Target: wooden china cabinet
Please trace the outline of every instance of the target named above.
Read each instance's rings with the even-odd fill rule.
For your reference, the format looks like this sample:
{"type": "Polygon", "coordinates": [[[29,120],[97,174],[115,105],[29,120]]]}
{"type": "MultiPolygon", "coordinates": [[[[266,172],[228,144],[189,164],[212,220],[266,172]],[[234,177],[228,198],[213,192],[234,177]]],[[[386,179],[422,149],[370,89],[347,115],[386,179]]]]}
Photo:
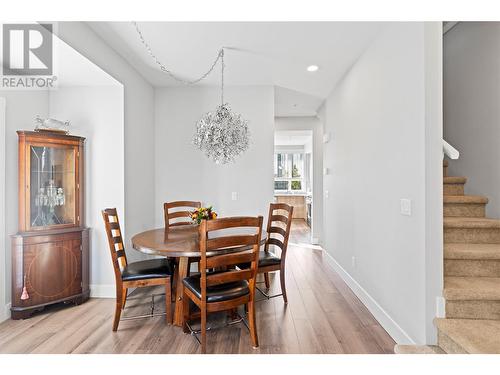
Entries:
{"type": "Polygon", "coordinates": [[[18,168],[19,188],[19,232],[12,236],[12,300],[11,313],[12,319],[23,319],[51,304],[62,302],[80,304],[89,298],[89,231],[84,226],[84,138],[51,131],[18,131],[19,164],[18,168]]]}

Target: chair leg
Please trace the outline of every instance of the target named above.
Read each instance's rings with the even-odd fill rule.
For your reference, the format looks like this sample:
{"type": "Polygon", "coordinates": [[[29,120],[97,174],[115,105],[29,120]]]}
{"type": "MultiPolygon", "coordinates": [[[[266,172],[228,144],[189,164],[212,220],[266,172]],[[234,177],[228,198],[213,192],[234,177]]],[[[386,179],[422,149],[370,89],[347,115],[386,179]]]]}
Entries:
{"type": "Polygon", "coordinates": [[[285,305],[286,304],[288,303],[286,291],[285,278],[285,268],[283,267],[280,271],[280,281],[282,294],[284,301],[285,305]]]}
{"type": "Polygon", "coordinates": [[[248,302],[248,320],[251,339],[253,348],[258,348],[259,344],[258,343],[258,339],[256,327],[255,310],[255,304],[253,300],[248,302]]]}
{"type": "Polygon", "coordinates": [[[264,274],[264,278],[265,284],[266,289],[270,289],[270,286],[269,273],[265,272],[264,274]]]}
{"type": "Polygon", "coordinates": [[[115,307],[115,312],[112,330],[117,331],[120,320],[123,303],[123,291],[122,289],[118,287],[117,289],[117,293],[115,307]]]}
{"type": "Polygon", "coordinates": [[[190,318],[190,300],[189,298],[185,293],[182,298],[184,299],[182,300],[183,306],[183,332],[185,333],[189,333],[190,331],[187,324],[190,318]]]}
{"type": "Polygon", "coordinates": [[[172,318],[171,297],[171,279],[169,276],[166,280],[165,289],[165,299],[166,323],[168,324],[172,324],[172,318]]]}
{"type": "Polygon", "coordinates": [[[207,315],[206,306],[202,306],[201,311],[201,352],[202,354],[206,354],[206,343],[207,339],[206,335],[207,335],[206,329],[207,323],[207,315]]]}
{"type": "Polygon", "coordinates": [[[281,294],[283,294],[283,302],[284,300],[286,305],[288,303],[288,299],[286,295],[285,275],[285,267],[283,267],[280,271],[280,276],[281,290],[281,294]]]}
{"type": "Polygon", "coordinates": [[[124,310],[127,298],[128,290],[128,288],[124,287],[123,286],[122,293],[122,310],[124,310]]]}

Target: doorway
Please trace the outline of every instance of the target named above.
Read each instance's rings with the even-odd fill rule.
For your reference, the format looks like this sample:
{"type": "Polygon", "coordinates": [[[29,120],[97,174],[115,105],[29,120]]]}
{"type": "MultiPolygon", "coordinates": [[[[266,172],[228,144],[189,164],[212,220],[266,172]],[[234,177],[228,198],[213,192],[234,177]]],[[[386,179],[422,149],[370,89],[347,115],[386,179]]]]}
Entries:
{"type": "Polygon", "coordinates": [[[292,227],[295,236],[299,237],[301,242],[312,243],[313,210],[313,135],[312,130],[276,130],[274,140],[274,198],[275,202],[288,204],[294,207],[292,227]]]}

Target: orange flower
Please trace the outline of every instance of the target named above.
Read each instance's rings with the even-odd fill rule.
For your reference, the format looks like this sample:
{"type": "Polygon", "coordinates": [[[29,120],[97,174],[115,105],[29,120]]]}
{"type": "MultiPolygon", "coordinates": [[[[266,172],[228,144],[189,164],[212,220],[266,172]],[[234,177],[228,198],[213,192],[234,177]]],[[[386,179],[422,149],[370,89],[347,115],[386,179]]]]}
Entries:
{"type": "Polygon", "coordinates": [[[216,219],[217,218],[217,214],[214,212],[212,212],[212,219],[216,219]]]}

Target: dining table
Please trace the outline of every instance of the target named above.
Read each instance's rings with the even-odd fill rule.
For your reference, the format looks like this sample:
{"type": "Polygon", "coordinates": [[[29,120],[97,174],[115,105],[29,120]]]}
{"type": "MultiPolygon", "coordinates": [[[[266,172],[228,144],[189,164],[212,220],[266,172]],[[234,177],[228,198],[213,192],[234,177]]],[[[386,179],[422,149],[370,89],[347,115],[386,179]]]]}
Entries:
{"type": "MultiPolygon", "coordinates": [[[[182,326],[183,322],[183,291],[182,280],[188,276],[189,268],[190,264],[189,260],[193,258],[200,258],[201,256],[199,241],[199,225],[195,224],[187,224],[185,225],[174,226],[149,230],[134,235],[131,240],[133,248],[137,251],[145,254],[159,256],[176,259],[176,266],[174,270],[175,292],[175,309],[173,319],[173,324],[177,326],[182,326]]],[[[214,238],[231,235],[247,235],[256,233],[256,228],[250,228],[240,227],[220,230],[209,232],[209,238],[214,238]]],[[[220,249],[213,251],[207,251],[206,255],[210,256],[242,249],[241,248],[220,249]]],[[[260,245],[264,245],[267,238],[266,230],[262,230],[260,245]]]]}

